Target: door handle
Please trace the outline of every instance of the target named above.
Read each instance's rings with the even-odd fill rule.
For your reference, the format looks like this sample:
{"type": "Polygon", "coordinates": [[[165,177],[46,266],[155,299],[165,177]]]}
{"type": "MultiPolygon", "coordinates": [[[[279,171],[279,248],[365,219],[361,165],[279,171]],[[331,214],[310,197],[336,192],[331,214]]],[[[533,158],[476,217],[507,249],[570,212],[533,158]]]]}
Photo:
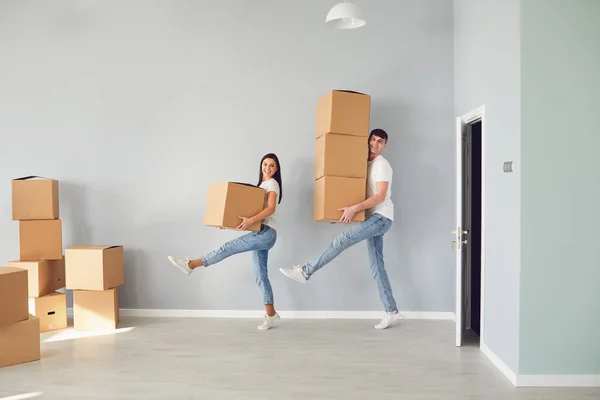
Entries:
{"type": "MultiPolygon", "coordinates": [[[[452,233],[450,234],[456,235],[458,231],[455,228],[453,231],[452,229],[450,233],[452,233]]],[[[462,233],[464,235],[468,234],[468,231],[467,230],[463,230],[462,233]]]]}

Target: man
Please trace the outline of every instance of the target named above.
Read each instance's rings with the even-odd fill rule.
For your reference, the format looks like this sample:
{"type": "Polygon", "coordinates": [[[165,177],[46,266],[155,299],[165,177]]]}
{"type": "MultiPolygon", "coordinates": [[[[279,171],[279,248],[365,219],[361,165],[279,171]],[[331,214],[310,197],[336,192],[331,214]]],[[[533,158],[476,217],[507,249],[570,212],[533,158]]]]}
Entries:
{"type": "Polygon", "coordinates": [[[382,320],[373,327],[377,329],[387,329],[399,316],[389,280],[385,269],[383,255],[383,235],[390,229],[394,216],[394,210],[391,198],[391,191],[393,171],[389,163],[381,154],[387,143],[388,137],[387,133],[381,129],[375,129],[370,132],[368,143],[369,149],[367,183],[367,199],[360,203],[339,210],[344,212],[339,222],[350,222],[357,211],[366,210],[366,220],[353,226],[350,230],[339,235],[324,252],[305,264],[296,266],[290,269],[279,268],[281,272],[286,276],[300,283],[306,283],[314,273],[337,257],[342,251],[366,239],[371,271],[376,282],[381,300],[386,312],[382,320]]]}

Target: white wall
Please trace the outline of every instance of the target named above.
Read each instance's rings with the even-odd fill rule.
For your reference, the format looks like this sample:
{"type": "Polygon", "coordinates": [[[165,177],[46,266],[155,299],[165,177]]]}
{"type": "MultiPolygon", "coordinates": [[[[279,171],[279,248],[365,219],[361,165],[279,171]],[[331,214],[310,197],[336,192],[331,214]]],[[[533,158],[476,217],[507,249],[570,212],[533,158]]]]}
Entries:
{"type": "MultiPolygon", "coordinates": [[[[255,181],[260,156],[274,150],[281,158],[285,193],[278,212],[280,237],[270,256],[270,270],[277,308],[301,310],[382,310],[368,267],[364,243],[347,251],[304,287],[285,280],[276,269],[302,262],[324,248],[343,227],[312,223],[314,129],[317,98],[333,88],[349,88],[373,95],[372,127],[384,127],[391,135],[386,155],[395,171],[393,198],[398,218],[385,240],[386,263],[400,309],[422,311],[453,311],[454,273],[449,231],[453,224],[453,54],[452,3],[446,0],[414,1],[359,1],[369,21],[365,28],[354,31],[331,31],[324,26],[324,16],[335,1],[197,1],[36,1],[14,0],[0,2],[0,147],[3,151],[0,173],[0,263],[18,257],[18,223],[11,221],[10,179],[34,173],[59,179],[65,247],[76,244],[123,244],[126,250],[126,283],[121,291],[123,308],[261,309],[261,295],[255,284],[249,255],[241,255],[186,278],[167,263],[167,254],[202,255],[238,234],[202,226],[206,191],[210,182],[232,180],[255,181]]],[[[498,246],[489,253],[499,268],[503,260],[498,246]]],[[[513,148],[507,148],[490,160],[497,160],[513,148]]],[[[492,111],[490,121],[502,127],[492,111]]]]}
{"type": "Polygon", "coordinates": [[[454,0],[454,59],[455,115],[459,116],[485,104],[486,209],[485,213],[486,223],[485,297],[483,342],[514,372],[518,371],[519,320],[520,226],[520,140],[521,136],[520,105],[520,0],[454,0]],[[513,161],[514,173],[509,174],[503,173],[503,161],[513,161]]]}

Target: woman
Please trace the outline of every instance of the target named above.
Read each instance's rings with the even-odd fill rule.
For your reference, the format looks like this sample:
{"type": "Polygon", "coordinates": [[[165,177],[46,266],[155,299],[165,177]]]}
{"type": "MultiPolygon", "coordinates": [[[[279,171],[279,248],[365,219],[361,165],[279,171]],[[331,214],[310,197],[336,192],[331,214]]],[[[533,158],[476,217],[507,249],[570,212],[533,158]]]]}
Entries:
{"type": "Polygon", "coordinates": [[[199,267],[207,267],[217,263],[233,255],[244,252],[253,251],[253,264],[256,281],[262,292],[266,312],[263,323],[258,326],[258,330],[269,330],[280,318],[274,309],[273,295],[267,269],[268,251],[274,246],[277,237],[276,228],[276,219],[275,215],[277,204],[281,202],[282,194],[282,187],[280,165],[278,158],[275,154],[269,153],[262,157],[259,167],[259,177],[257,186],[265,189],[266,193],[264,205],[264,209],[256,215],[248,217],[239,217],[241,222],[236,228],[240,230],[245,230],[257,221],[261,221],[261,228],[259,232],[252,232],[230,241],[203,257],[191,260],[187,258],[181,258],[169,256],[169,260],[188,276],[195,269],[199,267]]]}

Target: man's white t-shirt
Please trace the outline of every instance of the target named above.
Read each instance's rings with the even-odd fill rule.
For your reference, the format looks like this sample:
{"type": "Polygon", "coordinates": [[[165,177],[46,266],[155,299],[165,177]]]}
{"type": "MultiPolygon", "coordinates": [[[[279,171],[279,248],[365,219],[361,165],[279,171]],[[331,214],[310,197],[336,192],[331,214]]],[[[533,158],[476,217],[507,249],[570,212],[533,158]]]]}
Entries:
{"type": "Polygon", "coordinates": [[[367,185],[367,199],[377,193],[377,189],[376,182],[381,181],[388,181],[388,188],[384,201],[370,209],[366,210],[366,215],[370,216],[377,213],[393,221],[394,217],[394,206],[391,197],[392,181],[393,171],[388,161],[382,156],[380,155],[373,160],[368,162],[367,185]]]}
{"type": "MultiPolygon", "coordinates": [[[[265,189],[266,191],[264,202],[264,208],[268,207],[268,192],[274,192],[277,194],[276,201],[277,203],[279,201],[280,189],[279,185],[275,179],[271,178],[271,179],[262,182],[259,187],[265,189]]],[[[262,223],[276,230],[276,210],[273,214],[263,220],[262,223]]]]}

